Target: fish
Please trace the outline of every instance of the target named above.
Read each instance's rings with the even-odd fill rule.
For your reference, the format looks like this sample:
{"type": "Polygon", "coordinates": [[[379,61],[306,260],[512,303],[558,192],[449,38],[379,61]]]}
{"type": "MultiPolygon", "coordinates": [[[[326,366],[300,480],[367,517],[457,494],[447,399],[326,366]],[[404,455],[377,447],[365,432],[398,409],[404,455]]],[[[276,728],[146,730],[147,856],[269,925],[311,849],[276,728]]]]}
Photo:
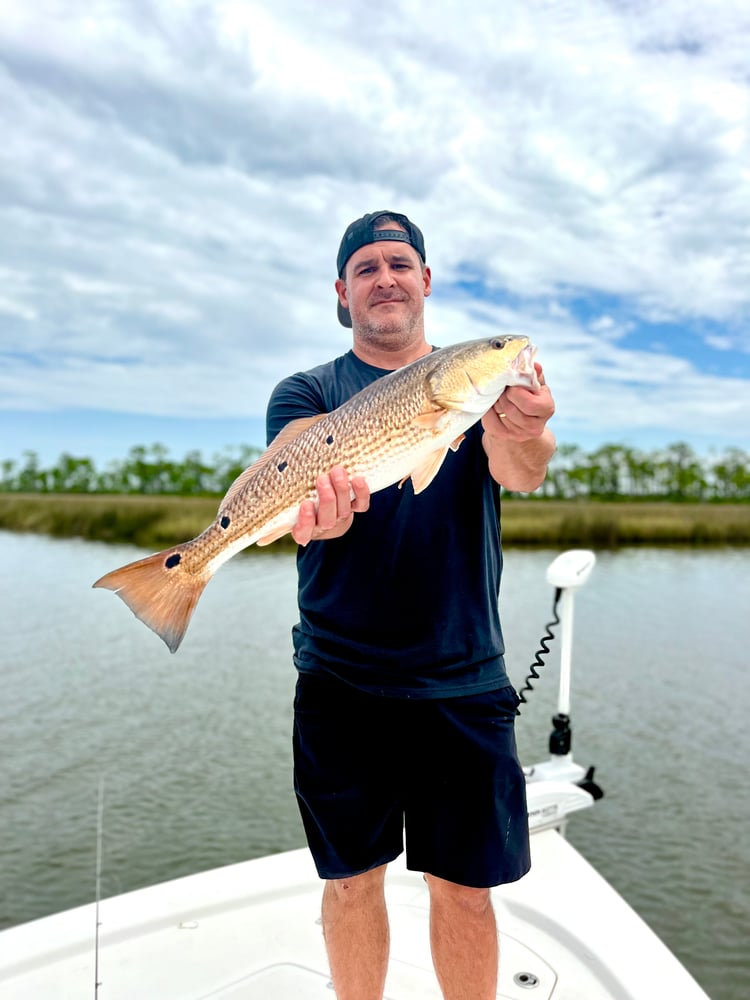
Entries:
{"type": "Polygon", "coordinates": [[[99,578],[92,587],[112,590],[144,624],[153,630],[173,653],[178,650],[203,589],[221,565],[251,544],[266,545],[289,533],[297,522],[300,506],[305,499],[317,502],[316,479],[336,465],[344,466],[350,478],[364,477],[371,493],[411,480],[415,495],[428,488],[450,452],[458,449],[466,431],[489,410],[506,386],[522,385],[537,391],[540,386],[534,362],[536,349],[527,336],[506,335],[463,342],[440,348],[374,381],[331,412],[296,420],[285,427],[258,460],[238,475],[219,505],[215,520],[197,537],[116,569],[99,578]]]}

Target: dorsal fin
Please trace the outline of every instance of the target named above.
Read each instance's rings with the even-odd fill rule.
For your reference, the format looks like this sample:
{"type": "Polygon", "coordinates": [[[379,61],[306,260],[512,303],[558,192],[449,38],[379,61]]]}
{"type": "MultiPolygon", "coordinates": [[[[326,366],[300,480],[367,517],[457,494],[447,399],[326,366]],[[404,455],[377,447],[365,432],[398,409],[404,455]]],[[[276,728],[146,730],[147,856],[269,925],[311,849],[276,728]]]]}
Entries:
{"type": "Polygon", "coordinates": [[[221,515],[235,497],[243,490],[250,478],[258,472],[260,468],[271,462],[281,449],[292,441],[302,432],[328,415],[324,413],[308,417],[300,418],[291,422],[284,427],[274,439],[266,450],[258,459],[241,473],[230,486],[220,504],[218,512],[221,515]]]}

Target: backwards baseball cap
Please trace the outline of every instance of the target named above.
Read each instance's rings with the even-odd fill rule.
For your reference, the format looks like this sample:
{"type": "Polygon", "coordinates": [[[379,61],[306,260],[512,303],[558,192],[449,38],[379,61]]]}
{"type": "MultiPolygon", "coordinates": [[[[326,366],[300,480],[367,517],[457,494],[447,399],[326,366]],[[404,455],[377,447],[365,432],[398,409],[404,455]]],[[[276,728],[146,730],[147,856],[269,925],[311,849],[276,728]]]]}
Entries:
{"type": "MultiPolygon", "coordinates": [[[[339,278],[343,278],[346,263],[353,254],[362,247],[378,241],[391,240],[411,245],[419,254],[424,264],[426,257],[423,234],[405,215],[388,211],[380,211],[365,215],[348,226],[341,241],[337,257],[337,269],[339,278]],[[404,230],[386,228],[391,222],[399,224],[404,230]]],[[[337,312],[340,323],[346,327],[352,328],[351,312],[338,301],[337,312]]]]}

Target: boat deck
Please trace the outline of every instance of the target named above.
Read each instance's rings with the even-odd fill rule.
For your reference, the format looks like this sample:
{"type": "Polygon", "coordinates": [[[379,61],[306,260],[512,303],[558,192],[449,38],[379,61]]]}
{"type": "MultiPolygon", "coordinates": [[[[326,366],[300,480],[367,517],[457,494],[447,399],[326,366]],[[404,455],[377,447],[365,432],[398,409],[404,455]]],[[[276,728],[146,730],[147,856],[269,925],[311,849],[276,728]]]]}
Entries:
{"type": "MultiPolygon", "coordinates": [[[[99,1000],[312,1000],[332,997],[319,917],[321,885],[306,849],[238,864],[135,891],[100,903],[99,1000]]],[[[652,931],[555,829],[545,829],[532,834],[532,872],[519,882],[493,891],[500,935],[501,971],[498,997],[513,1000],[705,1000],[706,995],[652,931]]],[[[0,934],[0,995],[17,1000],[75,1000],[95,994],[95,908],[92,904],[23,925],[0,934]]],[[[391,960],[386,989],[387,1000],[440,1000],[429,952],[427,890],[423,879],[396,862],[389,869],[386,887],[391,924],[391,960]]]]}

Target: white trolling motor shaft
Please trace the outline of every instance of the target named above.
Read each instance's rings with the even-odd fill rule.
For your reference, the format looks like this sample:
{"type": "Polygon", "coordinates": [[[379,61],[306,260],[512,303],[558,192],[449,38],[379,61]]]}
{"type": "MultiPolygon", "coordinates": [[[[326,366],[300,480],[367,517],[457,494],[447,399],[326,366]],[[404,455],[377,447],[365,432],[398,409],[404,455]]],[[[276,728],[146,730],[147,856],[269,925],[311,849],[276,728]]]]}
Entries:
{"type": "Polygon", "coordinates": [[[568,721],[570,714],[570,696],[572,661],[573,615],[574,592],[585,584],[595,564],[596,558],[591,550],[569,550],[560,554],[547,568],[546,581],[561,591],[560,602],[561,646],[560,675],[558,701],[558,715],[568,721]]]}

